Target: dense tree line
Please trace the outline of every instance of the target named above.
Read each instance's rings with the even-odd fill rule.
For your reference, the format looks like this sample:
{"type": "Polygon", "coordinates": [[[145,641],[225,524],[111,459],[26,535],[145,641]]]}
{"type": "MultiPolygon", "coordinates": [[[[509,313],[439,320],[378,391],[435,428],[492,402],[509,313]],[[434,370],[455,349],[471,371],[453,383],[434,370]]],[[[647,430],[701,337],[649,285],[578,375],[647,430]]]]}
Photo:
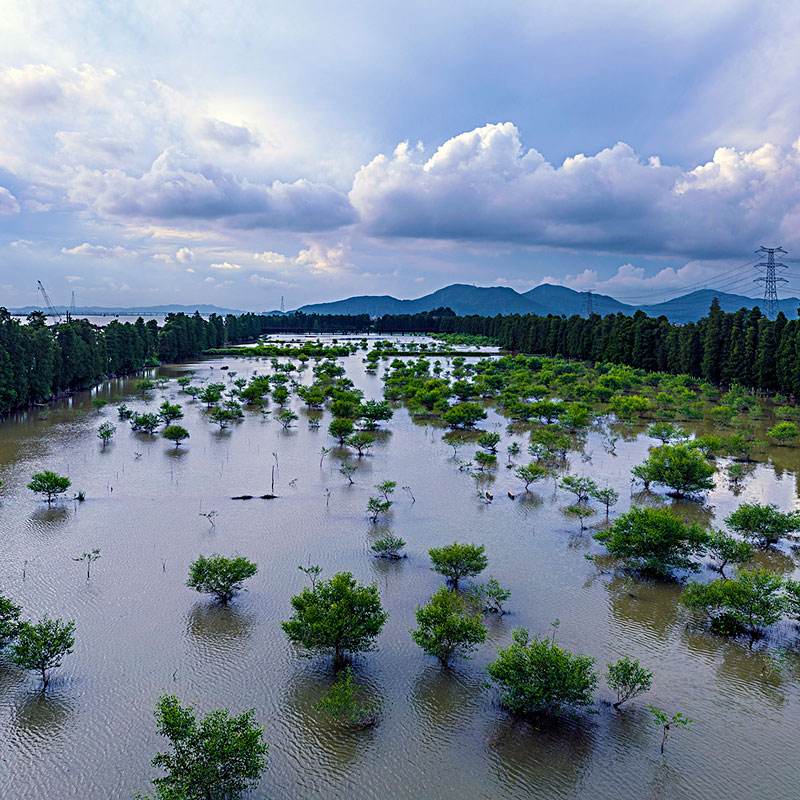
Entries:
{"type": "Polygon", "coordinates": [[[375,329],[382,332],[424,331],[432,333],[477,334],[492,337],[500,346],[515,352],[572,358],[586,361],[619,363],[647,370],[690,375],[724,386],[737,384],[763,392],[778,392],[795,396],[800,394],[800,320],[788,320],[782,312],[772,321],[757,308],[743,309],[733,313],[722,312],[715,298],[706,317],[688,324],[673,324],[665,317],[652,318],[639,311],[633,315],[613,314],[602,317],[514,315],[488,317],[430,313],[404,316],[383,316],[375,322],[375,329]]]}
{"type": "Polygon", "coordinates": [[[0,414],[35,403],[44,402],[62,393],[89,387],[108,377],[131,374],[162,361],[172,362],[194,357],[208,349],[254,339],[265,332],[264,323],[270,318],[255,314],[222,317],[212,314],[207,320],[199,315],[169,314],[161,327],[155,320],[128,322],[113,321],[104,327],[95,326],[85,319],[71,319],[55,325],[48,325],[45,314],[33,312],[24,323],[12,316],[5,308],[0,308],[0,414]]]}

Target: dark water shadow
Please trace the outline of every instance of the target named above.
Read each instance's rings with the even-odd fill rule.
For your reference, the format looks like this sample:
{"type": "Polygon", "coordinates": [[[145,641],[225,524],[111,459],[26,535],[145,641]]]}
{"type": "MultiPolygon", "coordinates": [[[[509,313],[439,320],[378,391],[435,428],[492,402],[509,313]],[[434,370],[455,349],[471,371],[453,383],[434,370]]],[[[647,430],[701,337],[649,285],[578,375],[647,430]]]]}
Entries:
{"type": "Polygon", "coordinates": [[[56,680],[54,676],[46,693],[37,690],[29,692],[15,710],[14,724],[19,736],[30,742],[47,744],[62,734],[74,712],[74,700],[57,692],[56,680]]]}

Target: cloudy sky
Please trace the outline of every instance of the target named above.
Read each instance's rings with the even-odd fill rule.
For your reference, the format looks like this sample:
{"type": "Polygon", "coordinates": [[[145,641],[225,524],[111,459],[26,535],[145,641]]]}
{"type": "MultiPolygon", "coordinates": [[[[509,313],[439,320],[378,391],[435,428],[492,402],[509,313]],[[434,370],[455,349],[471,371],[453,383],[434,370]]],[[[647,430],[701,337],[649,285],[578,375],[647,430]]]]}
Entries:
{"type": "Polygon", "coordinates": [[[760,244],[781,244],[800,257],[800,4],[743,0],[460,2],[181,2],[44,2],[4,0],[0,36],[0,306],[36,303],[36,279],[43,280],[55,302],[103,305],[206,302],[258,310],[277,307],[283,294],[288,307],[367,292],[413,298],[452,282],[511,286],[522,291],[546,280],[635,300],[663,299],[692,285],[756,294],[736,270],[760,244]]]}

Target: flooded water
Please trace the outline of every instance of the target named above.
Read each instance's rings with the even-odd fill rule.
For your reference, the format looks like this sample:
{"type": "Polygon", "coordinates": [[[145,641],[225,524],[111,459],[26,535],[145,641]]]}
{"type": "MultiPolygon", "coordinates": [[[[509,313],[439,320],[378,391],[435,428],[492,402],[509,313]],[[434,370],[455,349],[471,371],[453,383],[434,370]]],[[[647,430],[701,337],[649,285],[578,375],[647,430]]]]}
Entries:
{"type": "MultiPolygon", "coordinates": [[[[155,775],[149,760],[165,743],[155,732],[153,707],[160,694],[171,692],[204,711],[221,705],[237,711],[253,707],[270,746],[268,766],[255,798],[351,799],[646,798],[796,798],[800,789],[797,631],[786,624],[767,645],[755,649],[687,627],[676,584],[646,582],[600,569],[584,557],[601,549],[559,511],[569,500],[550,483],[525,500],[506,497],[521,487],[504,465],[497,468],[493,504],[483,505],[436,427],[417,424],[400,408],[348,487],[335,450],[320,463],[320,448],[331,445],[326,422],[314,431],[296,398],[292,401],[301,421],[291,431],[251,410],[242,423],[221,433],[204,419],[204,407],[179,393],[174,379],[147,402],[132,396],[134,381],[121,380],[98,389],[99,395],[154,412],[164,396],[183,405],[191,438],[179,451],[161,439],[134,434],[110,407],[93,412],[89,393],[0,424],[0,477],[5,484],[0,504],[1,588],[34,618],[46,613],[76,619],[76,646],[42,698],[35,678],[0,659],[0,797],[9,800],[129,798],[155,775]],[[290,615],[290,597],[306,583],[298,564],[322,564],[325,576],[347,569],[362,581],[377,581],[389,618],[374,652],[355,659],[356,677],[382,705],[379,725],[352,733],[330,725],[314,707],[334,677],[327,660],[301,658],[286,641],[279,624],[290,615]],[[622,654],[638,658],[655,672],[654,690],[619,714],[609,706],[611,693],[601,679],[595,709],[559,726],[538,728],[509,718],[485,683],[485,668],[519,625],[543,635],[557,618],[562,645],[597,658],[599,671],[622,654]],[[473,657],[445,673],[410,640],[415,610],[442,582],[429,566],[427,549],[457,540],[486,544],[488,572],[513,591],[506,616],[489,621],[489,638],[473,657]],[[229,608],[220,608],[185,586],[188,566],[201,553],[246,554],[260,570],[229,608]],[[24,487],[33,472],[47,468],[69,475],[86,502],[61,501],[49,508],[24,487]],[[364,510],[374,484],[388,478],[412,489],[416,502],[400,489],[386,525],[371,525],[364,510]],[[665,759],[659,755],[659,734],[645,708],[647,702],[685,713],[696,722],[670,739],[665,759]],[[369,544],[388,527],[407,541],[408,559],[390,563],[372,558],[369,544]],[[75,556],[94,548],[102,550],[89,582],[75,556]],[[119,426],[114,441],[103,451],[95,429],[106,419],[119,426]],[[273,464],[277,500],[233,501],[231,495],[269,492],[273,464]],[[216,509],[216,527],[200,515],[216,509]]],[[[682,503],[680,510],[714,525],[744,500],[776,502],[784,511],[797,506],[797,449],[771,451],[736,498],[720,474],[704,505],[682,503]]],[[[584,452],[570,454],[572,470],[612,484],[622,495],[617,514],[631,505],[629,468],[642,460],[652,442],[642,435],[618,441],[615,456],[604,451],[601,433],[590,433],[584,452]]],[[[186,368],[219,378],[222,363],[244,377],[270,365],[242,357],[161,370],[173,378],[186,368]]],[[[370,399],[382,396],[381,375],[366,375],[360,355],[344,359],[349,375],[370,399]]],[[[483,427],[503,433],[500,454],[511,440],[503,419],[492,413],[483,427]]],[[[771,557],[783,570],[794,568],[788,551],[771,557]]],[[[525,453],[527,437],[515,434],[525,453]]]]}

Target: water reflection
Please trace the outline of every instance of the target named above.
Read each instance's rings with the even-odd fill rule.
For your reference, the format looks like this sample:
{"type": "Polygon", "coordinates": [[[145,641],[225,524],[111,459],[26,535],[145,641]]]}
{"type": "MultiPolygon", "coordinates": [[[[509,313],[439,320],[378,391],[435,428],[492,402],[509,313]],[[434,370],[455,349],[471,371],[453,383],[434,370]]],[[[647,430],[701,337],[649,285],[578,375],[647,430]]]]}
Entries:
{"type": "Polygon", "coordinates": [[[680,584],[668,581],[650,581],[626,575],[616,575],[607,584],[610,601],[610,607],[613,617],[625,627],[635,625],[646,638],[650,638],[654,635],[661,640],[666,639],[676,624],[678,612],[678,598],[682,588],[680,584]]]}
{"type": "Polygon", "coordinates": [[[203,601],[195,604],[187,615],[187,631],[193,642],[203,647],[209,654],[217,656],[229,655],[237,650],[251,637],[256,621],[254,614],[235,606],[203,601]]]}
{"type": "Polygon", "coordinates": [[[58,694],[54,677],[46,693],[38,691],[28,693],[25,698],[16,708],[14,723],[19,735],[29,743],[46,743],[60,735],[63,731],[74,711],[74,701],[66,695],[58,694]]]}

